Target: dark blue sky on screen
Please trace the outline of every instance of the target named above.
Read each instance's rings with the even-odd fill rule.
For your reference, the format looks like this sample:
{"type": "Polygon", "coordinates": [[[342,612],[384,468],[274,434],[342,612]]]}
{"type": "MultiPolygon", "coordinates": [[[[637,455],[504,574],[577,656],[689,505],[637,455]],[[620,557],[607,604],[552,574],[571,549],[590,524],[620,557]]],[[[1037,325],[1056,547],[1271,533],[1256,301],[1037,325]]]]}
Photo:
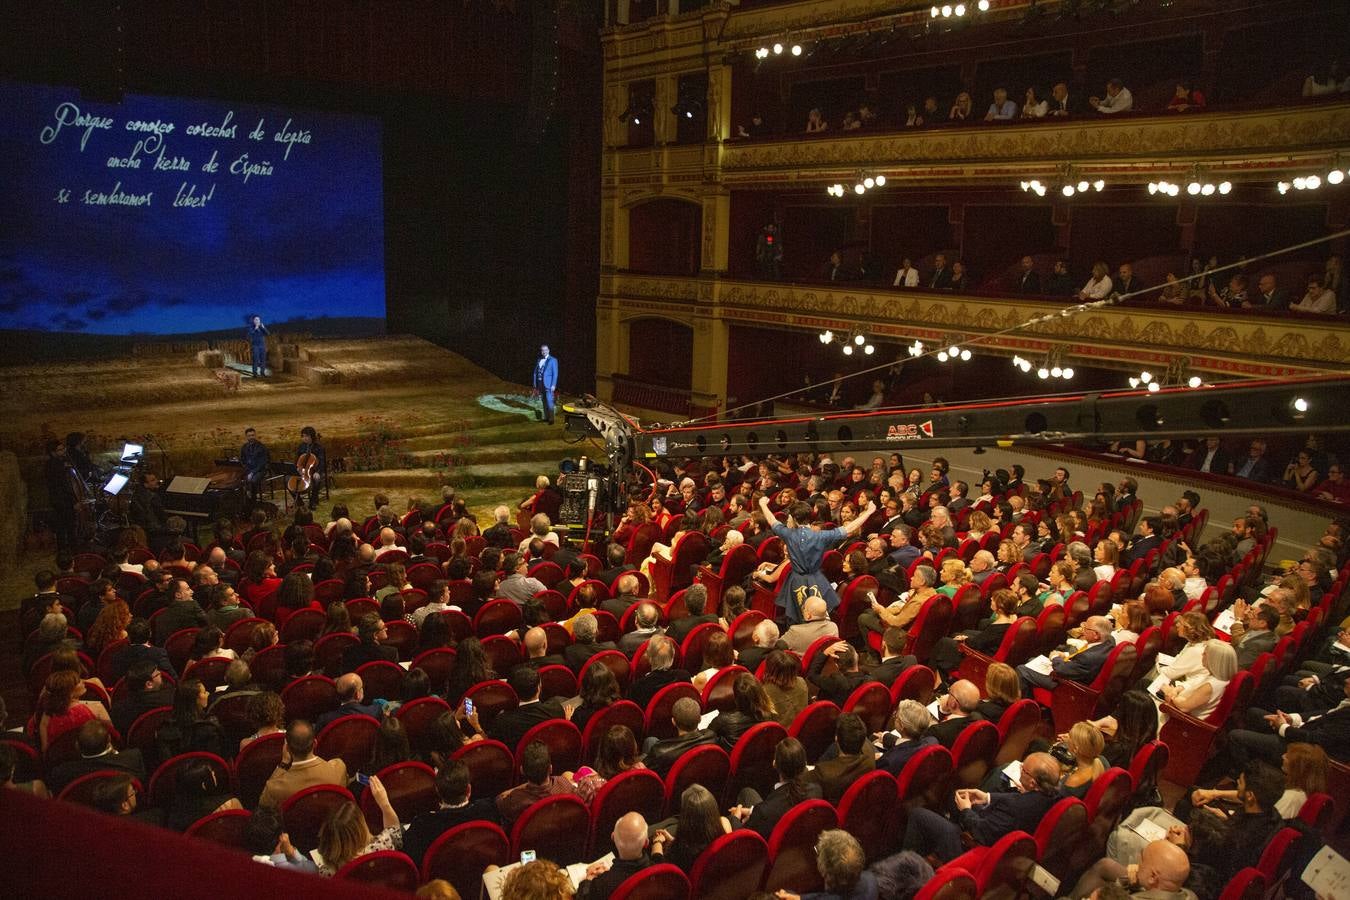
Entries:
{"type": "Polygon", "coordinates": [[[172,334],[241,327],[250,312],[274,323],[297,317],[385,317],[381,135],[378,119],[258,105],[128,94],[120,104],[91,103],[71,89],[0,82],[0,327],[109,334],[172,334]]]}

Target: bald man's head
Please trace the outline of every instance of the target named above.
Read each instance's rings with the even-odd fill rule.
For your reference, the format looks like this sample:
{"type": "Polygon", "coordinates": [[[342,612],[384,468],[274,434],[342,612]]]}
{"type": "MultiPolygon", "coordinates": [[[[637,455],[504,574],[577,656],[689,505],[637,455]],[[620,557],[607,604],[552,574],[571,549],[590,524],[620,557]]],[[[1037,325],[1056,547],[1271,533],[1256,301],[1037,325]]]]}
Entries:
{"type": "Polygon", "coordinates": [[[352,701],[360,702],[363,698],[363,682],[359,675],[352,673],[341,675],[335,682],[335,687],[340,700],[344,703],[352,701]]]}
{"type": "Polygon", "coordinates": [[[962,679],[956,682],[951,686],[950,695],[962,712],[967,714],[976,709],[980,700],[980,691],[971,681],[962,679]]]}
{"type": "Polygon", "coordinates": [[[813,597],[805,602],[803,609],[805,620],[823,620],[828,614],[828,609],[825,599],[818,597],[813,597]]]}
{"type": "Polygon", "coordinates": [[[523,639],[523,645],[529,658],[536,658],[546,655],[548,642],[546,633],[543,628],[536,626],[527,630],[523,639]]]}
{"type": "Polygon", "coordinates": [[[1058,762],[1049,753],[1040,752],[1029,754],[1023,762],[1020,786],[1024,792],[1038,792],[1053,794],[1059,790],[1060,768],[1058,762]]]}
{"type": "Polygon", "coordinates": [[[1190,863],[1184,849],[1166,840],[1156,840],[1147,845],[1143,850],[1139,862],[1136,880],[1145,890],[1172,892],[1180,891],[1190,874],[1190,863]]]}
{"type": "Polygon", "coordinates": [[[619,859],[633,860],[641,857],[647,843],[648,826],[643,816],[636,812],[630,812],[619,819],[615,825],[612,836],[619,859]]]}

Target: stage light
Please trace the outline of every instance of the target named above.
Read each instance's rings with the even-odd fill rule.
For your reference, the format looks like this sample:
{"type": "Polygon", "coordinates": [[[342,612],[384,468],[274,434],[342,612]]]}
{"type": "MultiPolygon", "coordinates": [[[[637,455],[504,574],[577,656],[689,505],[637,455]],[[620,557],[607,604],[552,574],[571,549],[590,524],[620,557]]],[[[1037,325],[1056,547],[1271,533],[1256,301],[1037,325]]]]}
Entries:
{"type": "Polygon", "coordinates": [[[1150,372],[1145,371],[1140,373],[1140,381],[1146,384],[1150,383],[1153,377],[1150,372]]]}
{"type": "Polygon", "coordinates": [[[960,357],[962,361],[969,361],[972,357],[972,352],[968,349],[963,349],[961,352],[960,357]]]}
{"type": "Polygon", "coordinates": [[[959,346],[953,345],[947,351],[950,356],[956,356],[959,354],[960,350],[959,346]]]}
{"type": "Polygon", "coordinates": [[[1201,184],[1192,180],[1187,186],[1187,193],[1193,196],[1200,194],[1201,190],[1201,184]]]}
{"type": "Polygon", "coordinates": [[[1197,388],[1201,386],[1203,382],[1200,376],[1194,375],[1188,379],[1187,383],[1190,388],[1197,388]]]}
{"type": "Polygon", "coordinates": [[[1307,189],[1312,190],[1318,189],[1321,186],[1322,182],[1320,177],[1316,175],[1311,175],[1306,178],[1306,185],[1307,189]]]}
{"type": "Polygon", "coordinates": [[[1150,195],[1154,195],[1158,192],[1159,188],[1158,184],[1154,182],[1150,182],[1147,187],[1148,191],[1150,195]]]}
{"type": "Polygon", "coordinates": [[[1019,185],[1021,190],[1025,192],[1029,191],[1030,185],[1027,181],[1021,181],[1019,185]]]}
{"type": "Polygon", "coordinates": [[[1345,173],[1338,169],[1328,173],[1326,180],[1328,184],[1334,185],[1338,185],[1342,183],[1345,177],[1345,173]]]}
{"type": "Polygon", "coordinates": [[[1030,373],[1032,366],[1030,362],[1026,360],[1023,360],[1021,366],[1022,371],[1025,373],[1030,373]]]}
{"type": "Polygon", "coordinates": [[[1293,179],[1293,187],[1297,190],[1304,190],[1307,186],[1307,178],[1300,176],[1293,179]]]}
{"type": "Polygon", "coordinates": [[[979,0],[978,9],[982,12],[987,12],[990,8],[990,4],[989,0],[979,0]]]}
{"type": "Polygon", "coordinates": [[[1043,197],[1046,195],[1047,189],[1042,185],[1038,185],[1034,188],[1039,197],[1043,197]]]}
{"type": "Polygon", "coordinates": [[[1106,184],[1104,180],[1099,179],[1093,183],[1093,187],[1096,192],[1100,192],[1103,191],[1106,184]]]}
{"type": "Polygon", "coordinates": [[[886,184],[886,179],[884,175],[879,174],[875,176],[875,182],[876,186],[881,187],[886,184]]]}
{"type": "Polygon", "coordinates": [[[1216,188],[1213,184],[1207,183],[1201,189],[1202,196],[1212,196],[1215,192],[1216,188]]]}
{"type": "Polygon", "coordinates": [[[1057,366],[1053,366],[1050,371],[1052,376],[1057,378],[1061,377],[1063,371],[1061,367],[1057,366]]]}
{"type": "Polygon", "coordinates": [[[1062,377],[1066,379],[1072,379],[1074,376],[1074,371],[1072,367],[1067,367],[1062,370],[1062,377]]]}
{"type": "Polygon", "coordinates": [[[831,330],[827,330],[821,334],[820,339],[823,344],[828,344],[832,342],[834,338],[834,334],[831,330]]]}
{"type": "Polygon", "coordinates": [[[874,177],[868,176],[863,179],[863,183],[865,188],[870,189],[874,187],[876,183],[874,177]]]}
{"type": "Polygon", "coordinates": [[[966,8],[964,4],[957,4],[954,9],[954,12],[957,17],[963,17],[966,13],[966,8]]]}
{"type": "Polygon", "coordinates": [[[1221,195],[1226,195],[1230,193],[1233,187],[1231,182],[1225,181],[1218,184],[1218,190],[1221,195]]]}
{"type": "Polygon", "coordinates": [[[1154,381],[1148,384],[1148,391],[1151,393],[1155,393],[1160,390],[1160,386],[1158,382],[1154,381]]]}
{"type": "Polygon", "coordinates": [[[856,345],[861,346],[865,343],[865,339],[863,335],[858,334],[854,336],[853,341],[856,345]]]}
{"type": "Polygon", "coordinates": [[[1075,193],[1075,186],[1067,184],[1062,187],[1061,192],[1064,197],[1072,197],[1075,193]]]}
{"type": "Polygon", "coordinates": [[[861,195],[865,192],[866,188],[863,183],[860,182],[854,185],[854,192],[859,195],[861,195]]]}
{"type": "Polygon", "coordinates": [[[933,6],[930,11],[931,18],[937,18],[940,13],[939,6],[933,6]]]}
{"type": "Polygon", "coordinates": [[[943,17],[950,17],[952,13],[952,7],[949,5],[944,5],[941,9],[941,13],[943,17]]]}
{"type": "Polygon", "coordinates": [[[851,345],[845,344],[842,349],[843,354],[850,357],[853,353],[853,349],[851,345]]]}
{"type": "Polygon", "coordinates": [[[1178,196],[1180,191],[1179,185],[1175,184],[1168,184],[1168,192],[1169,196],[1174,197],[1178,196]]]}
{"type": "Polygon", "coordinates": [[[866,344],[863,349],[866,355],[872,355],[875,350],[874,346],[870,344],[866,344]]]}
{"type": "Polygon", "coordinates": [[[800,44],[793,44],[791,47],[791,54],[795,57],[799,57],[802,55],[803,49],[800,44]]]}
{"type": "Polygon", "coordinates": [[[1012,359],[1012,364],[1016,367],[1020,368],[1022,361],[1020,356],[1015,355],[1012,359]]]}
{"type": "Polygon", "coordinates": [[[1077,191],[1081,193],[1081,192],[1085,192],[1089,189],[1090,185],[1086,180],[1080,180],[1077,184],[1077,191]]]}
{"type": "Polygon", "coordinates": [[[1309,408],[1308,402],[1302,396],[1294,399],[1293,404],[1293,408],[1300,413],[1306,413],[1309,408]]]}
{"type": "Polygon", "coordinates": [[[772,48],[774,55],[781,55],[784,49],[782,42],[775,42],[772,48]]]}
{"type": "Polygon", "coordinates": [[[1043,380],[1049,378],[1050,372],[1046,367],[1042,367],[1037,370],[1037,377],[1043,380]]]}
{"type": "Polygon", "coordinates": [[[939,362],[948,362],[948,353],[944,350],[937,353],[937,358],[939,362]]]}
{"type": "Polygon", "coordinates": [[[924,344],[917,340],[908,348],[909,355],[916,357],[920,356],[924,351],[924,344]]]}
{"type": "Polygon", "coordinates": [[[755,55],[757,59],[765,59],[769,55],[769,51],[767,47],[761,47],[756,50],[755,55]]]}
{"type": "Polygon", "coordinates": [[[1128,379],[1130,387],[1137,389],[1140,384],[1140,379],[1136,377],[1132,377],[1128,379]]]}
{"type": "Polygon", "coordinates": [[[1290,183],[1281,181],[1277,185],[1277,189],[1280,194],[1287,194],[1290,188],[1290,183]]]}

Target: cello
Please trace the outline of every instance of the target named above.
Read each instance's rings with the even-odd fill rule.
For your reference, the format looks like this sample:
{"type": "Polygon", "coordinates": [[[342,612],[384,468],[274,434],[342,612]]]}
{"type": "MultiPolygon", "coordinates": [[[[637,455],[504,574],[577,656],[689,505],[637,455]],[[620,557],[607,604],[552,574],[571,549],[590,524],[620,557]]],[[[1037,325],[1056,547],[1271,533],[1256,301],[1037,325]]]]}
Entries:
{"type": "Polygon", "coordinates": [[[287,481],[287,490],[299,502],[301,495],[306,494],[310,491],[316,471],[319,465],[319,459],[317,455],[311,452],[305,452],[298,456],[295,463],[297,474],[289,477],[287,481]]]}

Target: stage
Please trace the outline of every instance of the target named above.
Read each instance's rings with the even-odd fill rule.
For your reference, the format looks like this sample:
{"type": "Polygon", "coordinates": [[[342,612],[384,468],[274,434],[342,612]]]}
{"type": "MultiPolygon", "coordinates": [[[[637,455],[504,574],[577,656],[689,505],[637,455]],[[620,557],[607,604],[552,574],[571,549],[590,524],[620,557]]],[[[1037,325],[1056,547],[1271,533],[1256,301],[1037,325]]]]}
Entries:
{"type": "MultiPolygon", "coordinates": [[[[274,460],[290,461],[304,425],[318,429],[331,464],[342,458],[347,471],[335,472],[331,498],[321,499],[315,517],[324,522],[333,503],[346,503],[355,517],[372,513],[371,496],[384,492],[400,513],[411,496],[438,505],[441,484],[453,484],[482,523],[490,523],[492,510],[498,503],[513,507],[532,492],[537,474],[556,475],[558,461],[577,451],[563,443],[561,418],[553,428],[535,421],[527,387],[501,380],[459,356],[418,338],[391,335],[361,339],[297,339],[284,347],[273,376],[263,379],[240,378],[237,389],[217,377],[218,368],[199,361],[197,348],[184,346],[96,361],[0,368],[0,451],[15,452],[28,492],[29,517],[47,507],[42,471],[43,435],[83,431],[96,462],[114,456],[125,440],[144,443],[149,467],[159,474],[204,475],[218,458],[237,455],[246,427],[255,427],[274,460]]],[[[32,589],[32,572],[51,564],[51,549],[22,549],[16,563],[0,572],[0,610],[14,608],[32,589]]]]}

